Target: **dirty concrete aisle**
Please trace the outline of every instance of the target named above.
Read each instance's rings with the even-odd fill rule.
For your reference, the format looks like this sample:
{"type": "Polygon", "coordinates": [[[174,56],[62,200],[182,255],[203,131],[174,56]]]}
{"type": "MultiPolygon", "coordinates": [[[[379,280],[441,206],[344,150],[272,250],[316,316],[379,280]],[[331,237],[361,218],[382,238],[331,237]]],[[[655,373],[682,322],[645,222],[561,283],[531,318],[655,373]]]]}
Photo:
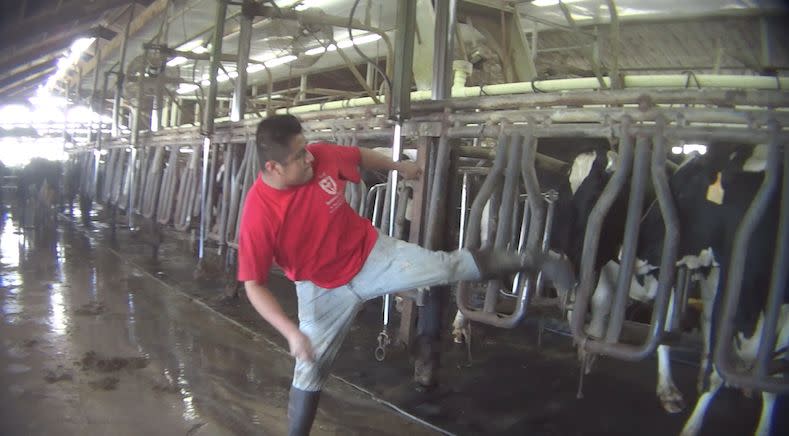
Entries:
{"type": "MultiPolygon", "coordinates": [[[[287,394],[292,370],[292,360],[281,348],[247,332],[127,262],[67,221],[35,228],[21,228],[11,209],[0,213],[0,434],[161,435],[206,435],[285,434],[287,394]]],[[[352,387],[333,381],[325,391],[313,434],[430,434],[430,430],[395,413],[352,387]]]]}

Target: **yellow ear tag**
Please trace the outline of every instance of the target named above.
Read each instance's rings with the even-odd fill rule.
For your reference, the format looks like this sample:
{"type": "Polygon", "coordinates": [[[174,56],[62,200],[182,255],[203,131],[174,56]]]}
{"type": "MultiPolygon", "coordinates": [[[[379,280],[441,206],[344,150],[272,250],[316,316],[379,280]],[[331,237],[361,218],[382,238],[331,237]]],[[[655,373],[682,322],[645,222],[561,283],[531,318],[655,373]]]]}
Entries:
{"type": "Polygon", "coordinates": [[[724,190],[721,184],[721,175],[720,171],[717,175],[716,181],[708,187],[706,199],[711,202],[720,205],[723,203],[724,194],[724,190]]]}

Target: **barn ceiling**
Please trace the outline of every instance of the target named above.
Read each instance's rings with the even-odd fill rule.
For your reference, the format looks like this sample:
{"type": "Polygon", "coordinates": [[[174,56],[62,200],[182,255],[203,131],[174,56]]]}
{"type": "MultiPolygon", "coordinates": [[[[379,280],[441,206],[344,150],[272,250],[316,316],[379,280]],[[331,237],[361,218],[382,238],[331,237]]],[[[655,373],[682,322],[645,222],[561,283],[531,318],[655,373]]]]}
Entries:
{"type": "MultiPolygon", "coordinates": [[[[705,71],[782,74],[789,68],[788,36],[784,26],[786,12],[783,1],[727,0],[665,0],[658,2],[642,0],[551,0],[468,0],[459,2],[459,21],[484,37],[466,45],[496,46],[499,35],[484,31],[479,15],[510,14],[518,20],[523,37],[536,52],[532,54],[538,76],[542,78],[591,76],[590,58],[595,58],[606,72],[613,57],[609,3],[615,3],[620,27],[621,49],[617,60],[621,70],[630,73],[678,71],[705,71]]],[[[124,27],[131,22],[126,67],[141,64],[144,42],[203,52],[211,39],[217,0],[153,0],[132,2],[117,0],[4,0],[2,4],[0,50],[0,103],[23,99],[32,95],[57,69],[58,62],[77,38],[96,37],[102,54],[100,63],[95,58],[95,42],[79,58],[74,71],[62,78],[86,94],[101,83],[93,73],[98,62],[100,72],[117,71],[124,27]]],[[[319,46],[327,32],[337,41],[347,38],[347,29],[332,27],[306,30],[293,21],[272,20],[258,17],[254,24],[251,58],[261,61],[295,54],[299,60],[270,69],[275,79],[296,81],[300,74],[332,71],[342,67],[344,62],[337,52],[311,57],[304,52],[319,46]]],[[[356,18],[384,31],[393,39],[397,2],[382,0],[360,0],[356,18]]],[[[331,16],[348,18],[354,0],[279,0],[278,7],[318,7],[331,16]]],[[[200,83],[207,72],[207,60],[186,61],[167,70],[174,87],[180,82],[200,83]]],[[[237,52],[240,7],[231,4],[228,9],[222,52],[232,54],[237,52]]],[[[385,44],[377,41],[359,46],[367,56],[379,58],[386,53],[385,44]]],[[[332,73],[338,89],[355,89],[355,81],[351,75],[332,73]]],[[[265,83],[268,79],[263,70],[250,75],[250,84],[265,83]]],[[[355,64],[363,61],[354,50],[345,50],[355,64]]],[[[222,64],[231,78],[235,67],[232,61],[222,64]]],[[[225,81],[222,89],[229,90],[232,81],[225,81]]],[[[519,62],[523,59],[504,59],[504,62],[519,62]]],[[[110,88],[116,78],[108,77],[110,88]]]]}

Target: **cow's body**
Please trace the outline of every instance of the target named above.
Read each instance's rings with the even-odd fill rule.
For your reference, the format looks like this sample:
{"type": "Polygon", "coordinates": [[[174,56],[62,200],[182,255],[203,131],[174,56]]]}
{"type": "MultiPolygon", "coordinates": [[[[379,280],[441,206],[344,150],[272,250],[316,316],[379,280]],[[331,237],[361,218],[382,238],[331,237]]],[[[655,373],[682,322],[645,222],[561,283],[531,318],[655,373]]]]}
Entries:
{"type": "MultiPolygon", "coordinates": [[[[764,179],[763,147],[752,149],[712,145],[708,155],[693,157],[679,168],[669,181],[679,217],[681,237],[679,251],[680,263],[688,267],[700,282],[703,310],[701,322],[704,346],[699,381],[700,397],[683,431],[684,435],[694,435],[700,431],[705,412],[722,384],[722,380],[710,363],[710,354],[714,347],[714,334],[720,321],[716,317],[732,254],[734,236],[741,221],[764,179]]],[[[750,242],[744,270],[741,296],[734,321],[736,339],[733,347],[744,369],[754,364],[763,324],[764,309],[769,288],[778,222],[779,201],[777,193],[770,203],[750,242]]],[[[639,255],[650,264],[657,266],[663,233],[662,221],[657,212],[653,211],[644,219],[639,255]]],[[[785,289],[778,325],[779,332],[776,349],[785,348],[789,343],[789,290],[785,289]]],[[[763,393],[763,411],[756,434],[768,434],[776,396],[763,393]]]]}

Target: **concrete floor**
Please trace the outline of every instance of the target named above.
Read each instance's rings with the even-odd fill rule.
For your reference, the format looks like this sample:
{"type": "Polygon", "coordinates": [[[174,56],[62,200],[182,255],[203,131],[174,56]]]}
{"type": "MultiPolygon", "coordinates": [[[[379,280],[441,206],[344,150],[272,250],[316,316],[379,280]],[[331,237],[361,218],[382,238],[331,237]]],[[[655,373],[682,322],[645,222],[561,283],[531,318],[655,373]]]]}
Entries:
{"type": "MultiPolygon", "coordinates": [[[[0,435],[210,435],[285,434],[287,396],[292,370],[292,359],[277,345],[243,328],[123,259],[119,253],[61,217],[60,223],[21,229],[12,209],[0,212],[0,394],[0,435]]],[[[333,380],[325,390],[313,435],[382,434],[434,434],[430,429],[398,414],[349,385],[333,380]]]]}
{"type": "MultiPolygon", "coordinates": [[[[214,248],[207,250],[211,260],[201,274],[196,274],[194,248],[186,235],[167,230],[158,259],[153,259],[143,231],[130,233],[119,216],[118,232],[113,232],[106,211],[93,212],[86,227],[77,210],[60,216],[56,225],[21,229],[12,209],[0,213],[0,434],[198,434],[213,435],[284,434],[287,395],[293,363],[284,350],[285,341],[258,315],[244,297],[232,300],[223,299],[224,275],[214,248]]],[[[602,358],[585,382],[584,399],[576,399],[578,376],[576,354],[568,337],[544,334],[542,347],[537,347],[534,316],[513,331],[474,326],[473,365],[468,365],[465,348],[445,341],[439,388],[429,392],[416,392],[411,381],[413,368],[407,352],[393,348],[383,364],[372,359],[375,340],[380,328],[381,302],[373,300],[364,307],[343,346],[321,403],[313,434],[436,434],[433,430],[387,407],[392,404],[451,433],[462,435],[512,434],[559,435],[677,435],[691,410],[669,416],[655,398],[655,361],[631,363],[602,358]]],[[[762,403],[733,389],[723,389],[705,419],[704,435],[752,435],[762,403]]],[[[673,364],[674,377],[690,408],[694,404],[697,367],[673,364]]],[[[296,303],[292,283],[273,273],[270,285],[286,312],[295,319],[296,303]]],[[[783,418],[773,434],[789,434],[789,410],[785,402],[776,416],[783,418]]]]}

